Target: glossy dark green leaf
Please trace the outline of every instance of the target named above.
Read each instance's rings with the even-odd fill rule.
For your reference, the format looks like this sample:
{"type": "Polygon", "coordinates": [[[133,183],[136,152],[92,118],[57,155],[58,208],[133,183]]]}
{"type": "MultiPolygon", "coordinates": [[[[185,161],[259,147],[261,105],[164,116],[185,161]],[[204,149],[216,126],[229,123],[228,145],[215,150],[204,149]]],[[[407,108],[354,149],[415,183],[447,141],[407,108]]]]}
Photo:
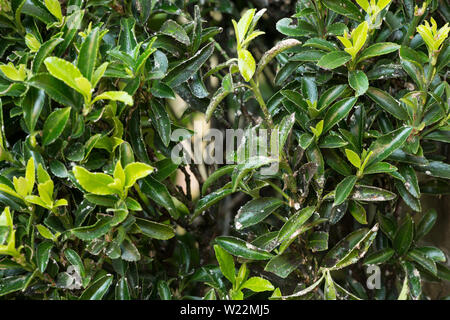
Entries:
{"type": "Polygon", "coordinates": [[[208,208],[215,204],[227,196],[233,193],[232,189],[219,189],[203,197],[197,202],[193,215],[191,219],[193,219],[197,217],[208,208]]]}
{"type": "Polygon", "coordinates": [[[212,54],[214,50],[214,46],[212,42],[204,47],[199,51],[191,58],[182,63],[173,69],[169,71],[167,75],[164,80],[166,84],[167,84],[173,88],[177,86],[191,78],[201,67],[209,58],[212,54]]]}
{"type": "Polygon", "coordinates": [[[86,241],[95,239],[100,237],[105,234],[112,228],[111,223],[111,218],[109,217],[101,217],[95,224],[90,226],[78,227],[71,230],[72,233],[77,237],[81,239],[86,241]]]}
{"type": "Polygon", "coordinates": [[[398,50],[400,47],[398,44],[389,42],[382,42],[380,43],[376,43],[363,50],[360,54],[359,58],[358,59],[358,63],[365,60],[373,57],[378,56],[384,55],[398,50]]]}
{"type": "Polygon", "coordinates": [[[77,66],[85,78],[92,82],[92,77],[96,64],[99,47],[100,39],[100,32],[99,28],[94,28],[89,34],[84,41],[81,47],[78,57],[77,66]]]}
{"type": "Polygon", "coordinates": [[[80,257],[76,251],[72,249],[68,248],[64,251],[64,254],[68,262],[76,268],[82,278],[86,277],[86,271],[83,263],[80,257]]]}
{"type": "Polygon", "coordinates": [[[242,229],[256,224],[262,221],[283,204],[282,200],[275,198],[259,198],[247,202],[244,206],[239,209],[238,213],[235,218],[235,224],[237,230],[242,229]]]}
{"type": "Polygon", "coordinates": [[[402,256],[407,253],[413,241],[414,230],[413,221],[411,217],[407,215],[404,222],[398,229],[396,233],[394,238],[393,243],[394,248],[398,255],[402,256]]]}
{"type": "Polygon", "coordinates": [[[44,124],[42,142],[44,146],[53,143],[62,133],[68,121],[71,109],[70,106],[66,108],[57,110],[52,112],[47,118],[44,124]]]}
{"type": "Polygon", "coordinates": [[[386,262],[387,261],[394,255],[395,251],[391,248],[385,248],[366,256],[364,260],[364,264],[368,265],[375,264],[381,264],[386,262]]]}
{"type": "Polygon", "coordinates": [[[53,77],[49,74],[45,73],[35,74],[29,81],[29,84],[33,87],[43,90],[48,94],[50,98],[63,105],[69,107],[78,108],[76,103],[78,94],[72,89],[63,82],[53,77]]]}
{"type": "Polygon", "coordinates": [[[324,0],[323,3],[325,6],[335,12],[350,18],[359,21],[363,21],[364,17],[360,9],[352,2],[348,0],[324,0]]]}
{"type": "Polygon", "coordinates": [[[289,276],[292,272],[298,268],[303,259],[293,252],[286,252],[282,254],[277,256],[276,256],[269,261],[265,266],[264,270],[272,273],[276,275],[281,278],[285,278],[289,276]]]}
{"type": "Polygon", "coordinates": [[[164,207],[168,211],[170,215],[174,217],[178,217],[178,213],[173,201],[165,185],[164,185],[150,176],[148,176],[138,181],[138,182],[143,193],[145,194],[159,205],[164,207]]]}
{"type": "Polygon", "coordinates": [[[349,71],[349,84],[352,89],[354,89],[357,96],[363,95],[367,90],[369,86],[369,82],[367,77],[365,73],[359,70],[349,71]]]}
{"type": "Polygon", "coordinates": [[[331,70],[343,65],[349,61],[350,61],[351,57],[349,54],[344,51],[333,51],[321,57],[317,64],[320,68],[331,70]]]}
{"type": "Polygon", "coordinates": [[[324,118],[324,122],[323,133],[325,133],[329,130],[340,121],[344,119],[347,116],[354,105],[358,99],[355,97],[350,97],[341,100],[332,105],[327,111],[324,118]]]}
{"type": "Polygon", "coordinates": [[[367,95],[379,106],[384,110],[400,120],[407,120],[409,116],[407,112],[399,102],[395,99],[388,93],[380,89],[372,87],[369,87],[367,91],[367,95]]]}
{"type": "Polygon", "coordinates": [[[93,283],[85,290],[79,298],[79,300],[101,300],[108,291],[108,290],[112,283],[114,277],[111,275],[106,275],[104,276],[93,283]]]}
{"type": "Polygon", "coordinates": [[[355,184],[358,178],[355,176],[348,176],[339,183],[336,188],[335,193],[334,206],[335,206],[339,205],[345,201],[352,191],[355,184]]]}
{"type": "Polygon", "coordinates": [[[417,249],[413,249],[408,252],[407,255],[408,258],[415,262],[422,267],[433,274],[437,274],[437,267],[435,262],[430,258],[424,255],[421,251],[417,249]]]}
{"type": "Polygon", "coordinates": [[[274,256],[268,252],[261,249],[253,245],[238,238],[229,236],[220,236],[215,238],[215,242],[221,247],[231,254],[245,259],[256,260],[266,260],[270,259],[274,256]]]}
{"type": "Polygon", "coordinates": [[[126,277],[122,277],[117,283],[115,289],[115,296],[116,300],[131,300],[128,281],[126,277]]]}
{"type": "Polygon", "coordinates": [[[409,127],[404,127],[395,130],[387,134],[380,137],[371,144],[368,150],[368,153],[372,152],[366,166],[368,167],[373,164],[383,160],[390,156],[395,150],[400,148],[405,142],[411,133],[413,128],[409,127]]]}
{"type": "Polygon", "coordinates": [[[53,247],[53,243],[47,241],[43,241],[45,242],[40,243],[37,248],[36,251],[36,262],[40,272],[44,273],[47,267],[50,257],[51,251],[53,247]]]}
{"type": "Polygon", "coordinates": [[[169,19],[170,20],[166,20],[159,31],[161,33],[172,37],[179,42],[187,46],[191,45],[190,44],[190,40],[186,32],[179,24],[174,21],[169,19]]]}
{"type": "Polygon", "coordinates": [[[136,224],[142,232],[145,235],[151,238],[162,240],[167,240],[175,236],[175,233],[173,229],[170,225],[163,224],[148,220],[139,218],[136,218],[136,224]]]}
{"type": "Polygon", "coordinates": [[[343,268],[356,262],[363,257],[376,237],[378,229],[378,225],[376,225],[371,229],[365,228],[359,229],[349,234],[336,244],[325,256],[322,261],[322,267],[331,270],[335,270],[343,268]]]}
{"type": "Polygon", "coordinates": [[[171,129],[171,123],[167,112],[164,107],[162,103],[155,99],[152,99],[150,106],[151,108],[151,118],[153,126],[155,127],[161,139],[166,147],[170,144],[171,129]]]}
{"type": "Polygon", "coordinates": [[[312,215],[314,212],[315,207],[306,207],[301,210],[290,217],[289,219],[283,226],[280,230],[278,236],[277,241],[283,244],[279,251],[282,253],[296,237],[300,234],[306,230],[301,228],[312,215]]]}
{"type": "Polygon", "coordinates": [[[417,226],[415,234],[415,239],[418,240],[420,239],[430,232],[434,225],[438,217],[436,210],[432,209],[431,210],[427,210],[429,211],[423,215],[420,221],[417,226]]]}
{"type": "Polygon", "coordinates": [[[34,132],[35,127],[45,103],[45,94],[44,90],[42,90],[31,87],[27,92],[22,103],[23,117],[29,131],[34,132]]]}
{"type": "Polygon", "coordinates": [[[308,238],[307,247],[313,251],[313,252],[324,251],[328,249],[328,245],[329,235],[327,232],[321,231],[316,231],[312,233],[311,233],[309,237],[308,238]]]}
{"type": "Polygon", "coordinates": [[[46,57],[51,54],[56,47],[56,46],[60,44],[63,40],[62,38],[55,38],[49,40],[42,44],[37,52],[33,61],[32,68],[33,75],[39,73],[43,62],[46,57]]]}

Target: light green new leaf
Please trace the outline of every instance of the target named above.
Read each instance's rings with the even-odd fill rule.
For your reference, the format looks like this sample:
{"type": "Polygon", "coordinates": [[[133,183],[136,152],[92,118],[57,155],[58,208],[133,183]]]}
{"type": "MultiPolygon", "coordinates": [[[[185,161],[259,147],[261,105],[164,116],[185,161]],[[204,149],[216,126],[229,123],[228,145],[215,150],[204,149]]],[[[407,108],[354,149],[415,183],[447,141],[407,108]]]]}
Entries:
{"type": "Polygon", "coordinates": [[[89,80],[84,77],[83,76],[78,68],[69,62],[65,60],[55,57],[49,57],[44,60],[44,63],[47,69],[52,76],[62,81],[72,88],[80,93],[84,96],[86,100],[90,101],[92,88],[89,80]]]}
{"type": "Polygon", "coordinates": [[[124,170],[125,176],[125,187],[128,188],[132,186],[137,180],[145,177],[150,174],[154,171],[153,167],[144,163],[136,162],[127,165],[124,170]]]}
{"type": "Polygon", "coordinates": [[[228,253],[228,252],[218,245],[214,245],[215,255],[217,260],[219,264],[220,269],[223,275],[234,285],[235,281],[235,266],[234,261],[232,255],[228,253]]]}
{"type": "Polygon", "coordinates": [[[244,49],[238,51],[238,64],[239,70],[244,79],[248,82],[252,78],[254,73],[255,73],[256,68],[256,64],[254,59],[252,55],[248,50],[244,49]]]}
{"type": "Polygon", "coordinates": [[[242,284],[241,289],[249,289],[253,291],[254,292],[258,292],[271,291],[275,289],[275,288],[271,283],[271,282],[267,280],[260,277],[252,277],[242,284]]]}
{"type": "Polygon", "coordinates": [[[96,96],[92,102],[93,103],[94,103],[100,100],[108,100],[119,101],[124,103],[127,105],[133,105],[133,98],[127,92],[123,91],[106,91],[108,92],[104,92],[101,94],[96,96]]]}
{"type": "Polygon", "coordinates": [[[116,190],[108,186],[113,183],[114,183],[114,179],[110,176],[106,174],[102,173],[92,173],[80,166],[75,166],[73,170],[74,175],[80,185],[88,192],[98,195],[110,195],[116,193],[116,190]]]}
{"type": "Polygon", "coordinates": [[[60,21],[62,21],[62,17],[63,18],[60,4],[58,0],[45,0],[44,2],[46,7],[52,15],[58,19],[60,21]]]}

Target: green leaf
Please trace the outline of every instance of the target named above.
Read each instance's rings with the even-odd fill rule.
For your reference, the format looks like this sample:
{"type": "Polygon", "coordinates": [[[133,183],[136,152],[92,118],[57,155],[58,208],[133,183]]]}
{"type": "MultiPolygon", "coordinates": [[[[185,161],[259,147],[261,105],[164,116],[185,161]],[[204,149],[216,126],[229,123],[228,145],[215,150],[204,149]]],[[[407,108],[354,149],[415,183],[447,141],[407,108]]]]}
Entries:
{"type": "Polygon", "coordinates": [[[164,99],[175,99],[176,97],[174,91],[168,86],[162,82],[158,81],[155,81],[150,89],[150,93],[151,92],[153,96],[164,99]]]}
{"type": "Polygon", "coordinates": [[[72,249],[68,248],[64,251],[64,254],[69,263],[75,267],[82,278],[86,277],[86,271],[83,263],[80,257],[76,251],[72,249]]]}
{"type": "Polygon", "coordinates": [[[215,255],[220,267],[220,269],[223,275],[234,285],[235,283],[235,266],[233,258],[231,254],[230,254],[221,247],[218,245],[214,245],[215,255]]]}
{"type": "Polygon", "coordinates": [[[239,209],[238,213],[235,218],[235,224],[237,230],[242,229],[256,224],[262,221],[283,204],[282,200],[275,198],[259,198],[247,202],[244,206],[239,209]]]}
{"type": "Polygon", "coordinates": [[[308,238],[307,248],[312,250],[312,252],[316,252],[323,251],[328,249],[328,244],[329,236],[328,232],[320,231],[316,231],[311,234],[308,238]]]}
{"type": "Polygon", "coordinates": [[[361,160],[359,156],[353,151],[349,149],[345,149],[345,151],[347,158],[352,165],[359,169],[361,166],[361,160]]]}
{"type": "Polygon", "coordinates": [[[380,89],[372,87],[369,87],[367,91],[367,95],[379,106],[387,112],[391,114],[400,120],[407,120],[409,117],[406,110],[402,106],[399,102],[386,92],[380,89]]]}
{"type": "Polygon", "coordinates": [[[320,58],[320,59],[317,63],[318,66],[325,69],[331,70],[343,65],[349,61],[350,59],[351,61],[351,55],[343,51],[335,51],[328,53],[320,58]]]}
{"type": "Polygon", "coordinates": [[[159,31],[161,33],[172,37],[178,41],[179,42],[187,46],[191,45],[190,44],[190,40],[186,32],[179,24],[174,21],[170,19],[164,22],[159,31]]]}
{"type": "Polygon", "coordinates": [[[132,186],[133,186],[136,181],[145,177],[150,174],[154,171],[153,167],[144,163],[136,162],[127,165],[124,170],[125,178],[125,187],[128,188],[132,186]]]}
{"type": "Polygon", "coordinates": [[[280,248],[280,253],[282,253],[297,236],[306,230],[303,228],[301,228],[312,215],[315,209],[313,206],[303,208],[303,209],[291,216],[287,222],[283,226],[280,230],[277,238],[277,242],[283,244],[280,248]]]}
{"type": "Polygon", "coordinates": [[[256,9],[250,9],[249,11],[248,9],[240,19],[236,26],[235,33],[236,31],[236,36],[238,44],[241,44],[244,40],[246,36],[248,30],[253,19],[256,9]]]}
{"type": "Polygon", "coordinates": [[[349,176],[345,178],[337,185],[335,193],[335,197],[333,205],[334,206],[340,205],[342,203],[346,200],[352,191],[355,184],[358,178],[355,176],[349,176]]]}
{"type": "Polygon", "coordinates": [[[384,173],[388,173],[397,171],[397,168],[394,166],[386,162],[378,162],[374,164],[365,168],[364,170],[364,174],[369,174],[384,173]]]}
{"type": "Polygon", "coordinates": [[[370,58],[387,54],[398,50],[400,47],[399,45],[394,43],[388,42],[379,42],[381,43],[376,43],[363,50],[360,54],[359,58],[357,62],[358,63],[370,58]]]}
{"type": "Polygon", "coordinates": [[[426,213],[424,214],[419,223],[417,226],[415,234],[415,240],[419,240],[420,239],[430,232],[434,225],[437,219],[437,214],[436,210],[432,209],[426,213]]]}
{"type": "Polygon", "coordinates": [[[236,191],[239,183],[244,177],[247,174],[251,171],[267,165],[277,161],[277,159],[267,157],[263,156],[255,156],[249,158],[243,163],[237,165],[233,171],[232,176],[232,188],[233,192],[236,191]]]}
{"type": "Polygon", "coordinates": [[[396,233],[393,242],[393,246],[398,255],[402,256],[407,253],[413,241],[413,235],[414,231],[413,220],[408,214],[403,224],[399,228],[396,233]]]}
{"type": "Polygon", "coordinates": [[[365,20],[363,15],[359,9],[354,3],[349,0],[323,0],[323,5],[335,12],[350,18],[354,20],[361,21],[365,20]]]}
{"type": "Polygon", "coordinates": [[[145,235],[151,238],[162,240],[167,240],[173,238],[175,235],[173,228],[169,225],[164,224],[140,218],[136,218],[136,224],[142,232],[145,235]]]}
{"type": "Polygon", "coordinates": [[[29,81],[29,85],[38,89],[44,90],[50,98],[63,105],[68,107],[77,108],[79,107],[76,102],[76,95],[79,95],[63,82],[53,77],[49,74],[45,73],[41,73],[32,77],[29,81]]]}
{"type": "Polygon", "coordinates": [[[335,247],[328,252],[323,259],[322,263],[322,267],[331,270],[337,270],[343,268],[356,262],[363,257],[375,238],[378,230],[378,223],[372,229],[362,228],[351,233],[338,242],[335,247]]]}
{"type": "Polygon", "coordinates": [[[31,133],[34,132],[35,127],[40,115],[45,103],[45,91],[41,90],[32,87],[28,89],[28,90],[23,100],[22,105],[23,113],[23,117],[28,129],[31,133]]]}
{"type": "Polygon", "coordinates": [[[256,64],[254,59],[252,55],[249,51],[245,49],[242,49],[238,51],[238,64],[239,70],[245,81],[249,82],[255,72],[256,68],[256,64]]]}
{"type": "Polygon", "coordinates": [[[44,2],[46,7],[52,15],[58,19],[60,21],[62,21],[62,17],[63,18],[60,4],[58,0],[45,0],[44,2]]]}
{"type": "Polygon", "coordinates": [[[166,147],[170,144],[171,129],[171,124],[170,119],[166,110],[165,109],[164,105],[157,100],[153,98],[150,103],[151,109],[151,118],[153,126],[155,127],[163,143],[166,147]]]}
{"type": "Polygon", "coordinates": [[[79,300],[101,300],[108,291],[108,290],[112,283],[114,277],[111,275],[105,275],[90,285],[82,294],[79,298],[79,300]]]}
{"type": "Polygon", "coordinates": [[[280,298],[284,300],[296,298],[304,296],[309,293],[316,289],[320,284],[325,277],[325,273],[323,273],[321,277],[315,282],[313,284],[306,288],[296,292],[291,295],[287,296],[281,296],[280,298]]]}
{"type": "Polygon", "coordinates": [[[128,282],[126,277],[122,277],[117,283],[115,289],[115,296],[116,300],[131,300],[128,282]]]}
{"type": "Polygon", "coordinates": [[[364,259],[364,264],[367,265],[372,265],[381,264],[387,261],[394,255],[395,251],[391,248],[387,248],[380,250],[369,255],[364,259]]]}
{"type": "Polygon", "coordinates": [[[363,95],[367,90],[369,86],[369,82],[367,77],[365,73],[359,70],[349,71],[349,83],[350,87],[354,89],[357,96],[363,95]]]}
{"type": "Polygon", "coordinates": [[[71,229],[71,233],[82,240],[87,241],[95,239],[100,237],[110,231],[111,227],[111,216],[103,216],[93,225],[89,226],[79,227],[71,229]]]}
{"type": "Polygon", "coordinates": [[[425,269],[431,273],[435,275],[437,274],[437,267],[435,262],[430,258],[424,255],[421,251],[417,249],[412,249],[414,250],[410,250],[407,254],[407,257],[418,264],[425,269]]]}
{"type": "Polygon", "coordinates": [[[355,219],[357,221],[361,224],[367,224],[367,217],[366,212],[363,206],[357,202],[355,201],[350,201],[348,208],[351,214],[355,219]]]}
{"type": "Polygon", "coordinates": [[[214,50],[214,44],[210,43],[204,47],[199,51],[191,58],[180,64],[171,70],[164,79],[165,83],[173,88],[176,87],[191,78],[209,58],[212,54],[214,50]]]}
{"type": "Polygon", "coordinates": [[[56,47],[56,46],[60,44],[64,39],[60,38],[55,38],[49,40],[42,44],[36,54],[32,64],[32,70],[33,74],[37,74],[40,70],[43,62],[46,57],[51,54],[56,47]]]}
{"type": "Polygon", "coordinates": [[[150,176],[148,176],[138,181],[141,189],[144,194],[150,197],[150,199],[166,209],[172,217],[178,218],[178,212],[173,201],[171,196],[168,191],[165,185],[156,180],[150,176]]]}
{"type": "Polygon", "coordinates": [[[292,252],[284,252],[284,253],[276,256],[269,261],[265,266],[264,270],[275,274],[279,277],[283,278],[283,279],[289,276],[289,274],[296,270],[303,260],[296,253],[292,252]]]}
{"type": "Polygon", "coordinates": [[[194,212],[191,218],[191,221],[197,217],[204,211],[208,208],[215,204],[227,196],[233,193],[232,189],[223,188],[225,189],[220,189],[208,194],[200,199],[199,200],[196,205],[194,212]]]}
{"type": "Polygon", "coordinates": [[[87,78],[93,84],[93,75],[97,59],[98,52],[99,48],[100,38],[100,32],[99,28],[94,28],[85,39],[81,47],[78,57],[77,63],[77,67],[85,78],[87,78]]]}
{"type": "Polygon", "coordinates": [[[325,300],[336,300],[336,289],[334,283],[334,282],[329,271],[327,270],[325,273],[325,279],[324,296],[325,300]]]}
{"type": "Polygon", "coordinates": [[[40,272],[44,273],[47,267],[49,260],[52,248],[53,248],[53,243],[47,241],[43,241],[45,242],[40,243],[37,248],[36,251],[36,262],[40,272]]]}
{"type": "Polygon", "coordinates": [[[415,250],[419,251],[421,254],[430,259],[436,262],[446,262],[447,259],[445,253],[441,250],[435,247],[428,246],[424,246],[424,247],[415,248],[415,250]]]}
{"type": "Polygon", "coordinates": [[[108,186],[113,183],[114,179],[110,176],[106,174],[102,173],[92,173],[80,166],[74,166],[73,171],[74,175],[78,182],[82,187],[85,191],[98,195],[108,195],[116,193],[116,190],[108,186]]]}
{"type": "Polygon", "coordinates": [[[229,236],[220,236],[215,238],[215,242],[221,247],[231,254],[245,259],[256,260],[266,260],[270,259],[274,256],[268,252],[261,249],[253,245],[238,238],[229,236]]]}
{"type": "Polygon", "coordinates": [[[368,161],[366,165],[368,167],[373,164],[385,159],[404,144],[407,139],[412,131],[413,128],[409,127],[402,127],[404,128],[399,128],[387,134],[380,137],[371,144],[368,150],[368,153],[372,152],[372,154],[368,161]]]}
{"type": "Polygon", "coordinates": [[[275,289],[275,288],[271,283],[271,282],[267,280],[260,277],[252,277],[242,284],[241,289],[248,289],[254,292],[258,292],[271,291],[275,289]]]}
{"type": "Polygon", "coordinates": [[[396,198],[396,194],[384,189],[376,187],[360,185],[354,187],[353,193],[350,195],[350,199],[360,201],[372,202],[381,201],[388,201],[392,200],[396,198]]]}
{"type": "Polygon", "coordinates": [[[51,113],[47,118],[44,124],[42,142],[44,146],[48,145],[54,142],[63,132],[69,118],[71,109],[72,108],[68,107],[63,109],[59,109],[51,113]]]}
{"type": "Polygon", "coordinates": [[[30,272],[24,275],[17,276],[3,277],[0,280],[0,296],[1,296],[21,290],[23,290],[27,285],[34,275],[35,274],[30,272]]]}
{"type": "Polygon", "coordinates": [[[90,100],[91,94],[91,85],[88,79],[83,76],[78,68],[69,62],[65,60],[55,57],[49,57],[44,60],[44,64],[46,65],[47,69],[52,76],[62,81],[70,87],[82,94],[86,98],[84,99],[90,100]]]}
{"type": "Polygon", "coordinates": [[[100,100],[107,100],[118,101],[122,102],[127,105],[133,105],[133,98],[127,92],[123,91],[108,91],[100,94],[96,96],[92,102],[92,104],[100,100]]]}
{"type": "Polygon", "coordinates": [[[329,130],[335,125],[347,116],[350,111],[358,99],[355,97],[350,97],[341,100],[332,105],[328,110],[325,115],[324,120],[324,124],[323,133],[325,133],[329,130]]]}

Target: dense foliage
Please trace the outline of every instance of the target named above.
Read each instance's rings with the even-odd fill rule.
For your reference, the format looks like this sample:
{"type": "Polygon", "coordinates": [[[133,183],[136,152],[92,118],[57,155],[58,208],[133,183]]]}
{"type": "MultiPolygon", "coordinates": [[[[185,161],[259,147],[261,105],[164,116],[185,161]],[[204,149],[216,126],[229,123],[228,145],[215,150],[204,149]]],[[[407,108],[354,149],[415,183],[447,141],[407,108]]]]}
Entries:
{"type": "Polygon", "coordinates": [[[445,252],[420,241],[442,216],[421,202],[421,193],[434,194],[437,203],[449,192],[450,166],[448,162],[450,88],[447,81],[450,50],[448,43],[450,8],[445,0],[303,0],[295,1],[95,0],[0,0],[0,274],[0,297],[10,299],[427,299],[424,283],[450,280],[445,252]],[[243,139],[239,147],[213,163],[177,163],[171,153],[181,140],[205,147],[193,122],[225,132],[229,129],[268,130],[268,137],[257,136],[256,147],[270,140],[270,155],[251,154],[251,138],[243,139]],[[262,172],[276,163],[278,170],[267,175],[262,172]]]}

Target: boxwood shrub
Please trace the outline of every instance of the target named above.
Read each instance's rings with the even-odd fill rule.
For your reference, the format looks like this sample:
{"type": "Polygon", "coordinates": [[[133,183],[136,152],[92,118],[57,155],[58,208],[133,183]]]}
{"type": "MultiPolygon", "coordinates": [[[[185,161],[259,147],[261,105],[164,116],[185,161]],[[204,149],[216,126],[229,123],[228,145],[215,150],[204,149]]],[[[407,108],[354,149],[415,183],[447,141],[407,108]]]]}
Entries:
{"type": "Polygon", "coordinates": [[[449,293],[432,291],[428,284],[450,280],[445,246],[423,239],[448,212],[440,210],[449,192],[450,166],[448,162],[450,88],[448,82],[450,51],[448,38],[450,10],[447,0],[355,0],[241,1],[207,0],[0,0],[0,296],[4,299],[86,300],[251,299],[414,299],[444,298],[449,293]],[[425,204],[424,196],[433,198],[425,204]]]}

